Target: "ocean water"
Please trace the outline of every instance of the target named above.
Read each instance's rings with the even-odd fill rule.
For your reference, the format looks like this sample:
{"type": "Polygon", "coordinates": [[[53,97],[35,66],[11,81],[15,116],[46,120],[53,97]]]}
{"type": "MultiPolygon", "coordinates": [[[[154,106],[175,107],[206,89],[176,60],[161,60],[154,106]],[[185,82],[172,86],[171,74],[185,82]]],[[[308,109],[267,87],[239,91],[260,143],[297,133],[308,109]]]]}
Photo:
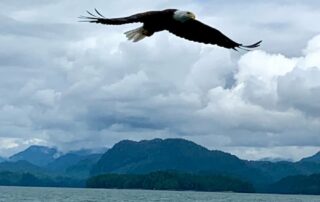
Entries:
{"type": "Polygon", "coordinates": [[[135,190],[86,189],[60,188],[45,188],[23,187],[0,187],[0,202],[60,202],[62,201],[69,202],[136,202],[140,201],[147,202],[159,202],[164,201],[171,202],[205,202],[209,201],[216,202],[320,202],[320,196],[289,195],[256,194],[223,193],[206,192],[176,191],[157,191],[135,190]]]}

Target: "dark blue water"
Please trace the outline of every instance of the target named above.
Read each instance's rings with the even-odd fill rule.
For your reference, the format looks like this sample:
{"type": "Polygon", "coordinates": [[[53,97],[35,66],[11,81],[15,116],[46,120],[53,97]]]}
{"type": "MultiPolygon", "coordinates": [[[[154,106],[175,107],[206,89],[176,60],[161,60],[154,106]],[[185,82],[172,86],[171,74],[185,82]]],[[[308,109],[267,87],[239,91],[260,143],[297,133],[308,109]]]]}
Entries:
{"type": "Polygon", "coordinates": [[[208,201],[219,202],[293,202],[320,202],[320,196],[289,195],[279,195],[249,194],[227,193],[201,192],[196,192],[162,191],[131,190],[118,190],[96,189],[80,189],[58,188],[44,188],[10,187],[0,187],[0,202],[58,202],[62,201],[71,202],[103,202],[107,201],[113,202],[117,201],[126,202],[139,202],[137,201],[152,202],[168,201],[177,202],[195,202],[193,201],[202,202],[208,201]]]}

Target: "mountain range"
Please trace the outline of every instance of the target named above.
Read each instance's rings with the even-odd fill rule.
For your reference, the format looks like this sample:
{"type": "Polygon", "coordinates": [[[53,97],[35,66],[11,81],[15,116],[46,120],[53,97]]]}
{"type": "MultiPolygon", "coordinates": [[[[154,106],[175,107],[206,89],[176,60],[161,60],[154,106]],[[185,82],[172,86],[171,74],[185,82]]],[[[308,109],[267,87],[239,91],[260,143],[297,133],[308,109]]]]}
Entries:
{"type": "Polygon", "coordinates": [[[320,161],[306,161],[292,162],[282,161],[278,162],[258,161],[251,161],[243,160],[231,154],[219,151],[207,149],[190,141],[179,139],[168,139],[164,140],[158,139],[137,142],[125,140],[118,143],[101,157],[101,158],[93,167],[90,175],[97,175],[105,173],[134,174],[142,174],[162,170],[176,170],[189,173],[206,174],[221,174],[240,178],[251,182],[258,187],[276,182],[282,178],[293,175],[308,175],[319,172],[320,174],[320,161]]]}
{"type": "Polygon", "coordinates": [[[33,145],[24,150],[13,155],[6,159],[4,157],[2,162],[0,162],[0,172],[9,171],[7,172],[22,173],[31,173],[37,176],[56,177],[56,176],[71,177],[79,179],[85,179],[89,176],[92,166],[98,161],[101,156],[108,148],[87,149],[83,149],[69,152],[65,153],[59,151],[55,148],[46,147],[46,146],[33,145]]]}
{"type": "Polygon", "coordinates": [[[13,155],[10,157],[9,158],[10,161],[18,161],[22,160],[27,161],[33,164],[38,166],[42,166],[46,165],[51,162],[55,160],[55,158],[59,155],[57,149],[43,146],[38,146],[34,145],[36,146],[31,146],[25,150],[13,155]]]}
{"type": "Polygon", "coordinates": [[[6,161],[6,159],[2,157],[0,157],[0,163],[6,161]]]}
{"type": "MultiPolygon", "coordinates": [[[[251,183],[257,192],[270,192],[269,187],[283,183],[283,180],[293,176],[304,176],[309,180],[308,176],[320,173],[320,153],[305,158],[297,162],[281,161],[277,162],[265,161],[253,161],[243,160],[234,155],[224,152],[216,150],[211,150],[187,140],[181,139],[155,139],[153,140],[144,140],[139,142],[127,140],[121,141],[108,150],[99,150],[100,152],[89,150],[72,151],[64,154],[55,149],[42,146],[33,146],[8,158],[9,161],[0,163],[0,175],[5,172],[20,173],[29,173],[41,179],[35,182],[48,181],[44,179],[70,178],[81,184],[92,176],[97,176],[107,174],[132,175],[147,175],[145,174],[161,171],[171,171],[183,173],[188,173],[193,175],[206,176],[216,175],[227,176],[247,182],[251,183]]],[[[51,184],[58,183],[54,180],[48,180],[51,184]]],[[[64,181],[58,181],[62,186],[64,181]]]]}
{"type": "Polygon", "coordinates": [[[320,152],[317,153],[312,156],[303,158],[302,160],[301,158],[301,162],[310,162],[319,163],[320,161],[320,152]]]}

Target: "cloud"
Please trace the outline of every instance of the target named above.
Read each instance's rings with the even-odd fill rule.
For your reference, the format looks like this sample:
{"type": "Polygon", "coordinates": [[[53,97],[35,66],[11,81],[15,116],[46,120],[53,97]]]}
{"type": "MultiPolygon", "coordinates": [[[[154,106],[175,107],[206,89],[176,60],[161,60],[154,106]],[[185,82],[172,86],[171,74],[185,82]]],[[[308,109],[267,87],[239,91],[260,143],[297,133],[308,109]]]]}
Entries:
{"type": "Polygon", "coordinates": [[[33,145],[46,145],[48,144],[44,141],[36,138],[29,139],[15,138],[5,138],[1,137],[0,140],[0,146],[2,149],[2,154],[6,156],[8,156],[14,153],[22,151],[21,150],[21,149],[25,149],[30,146],[33,145]]]}
{"type": "MultiPolygon", "coordinates": [[[[121,139],[142,139],[178,137],[190,139],[210,148],[221,148],[227,151],[246,154],[244,157],[254,159],[267,155],[279,157],[281,148],[291,157],[297,159],[318,147],[320,143],[318,135],[320,128],[319,84],[320,68],[320,35],[316,36],[320,30],[314,20],[319,14],[313,10],[319,1],[311,1],[306,4],[299,1],[286,1],[287,6],[281,6],[278,1],[248,3],[245,1],[228,3],[220,1],[174,1],[142,1],[126,4],[122,1],[95,1],[88,3],[81,1],[58,1],[54,4],[34,0],[25,6],[7,0],[0,3],[6,9],[0,16],[4,22],[0,29],[0,94],[0,136],[17,150],[31,144],[33,140],[67,150],[89,147],[111,146],[121,139]],[[76,17],[96,6],[106,15],[114,17],[143,10],[177,7],[194,11],[199,19],[220,29],[238,42],[253,42],[260,39],[265,40],[260,50],[239,53],[212,46],[193,43],[164,32],[135,44],[127,42],[123,32],[134,28],[138,25],[127,25],[116,27],[110,27],[76,22],[76,17]],[[308,152],[302,153],[296,152],[304,148],[308,152]]],[[[4,147],[0,151],[0,155],[7,155],[14,150],[4,147]]]]}
{"type": "Polygon", "coordinates": [[[282,159],[283,160],[297,161],[301,160],[302,157],[311,156],[318,152],[319,151],[319,147],[312,147],[286,146],[280,146],[282,147],[260,148],[236,147],[220,148],[220,149],[234,154],[243,159],[249,159],[260,160],[264,158],[282,159]],[[297,151],[299,151],[299,156],[296,155],[297,151]]]}

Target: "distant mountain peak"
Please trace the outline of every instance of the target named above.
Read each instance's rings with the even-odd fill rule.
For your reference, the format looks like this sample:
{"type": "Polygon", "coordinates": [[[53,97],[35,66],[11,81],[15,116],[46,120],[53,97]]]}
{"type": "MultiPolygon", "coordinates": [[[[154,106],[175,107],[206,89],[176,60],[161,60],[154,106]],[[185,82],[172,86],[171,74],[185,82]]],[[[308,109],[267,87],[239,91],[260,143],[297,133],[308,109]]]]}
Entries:
{"type": "Polygon", "coordinates": [[[306,158],[301,159],[301,162],[307,162],[320,163],[320,151],[315,154],[309,157],[304,157],[306,158]]]}
{"type": "Polygon", "coordinates": [[[139,142],[128,140],[123,140],[116,144],[103,155],[93,169],[92,174],[97,174],[110,172],[121,173],[145,173],[160,170],[179,170],[188,172],[191,171],[198,171],[217,170],[224,172],[234,166],[235,167],[244,166],[244,163],[240,159],[233,155],[219,151],[211,151],[204,147],[185,139],[155,139],[151,140],[144,140],[139,142]]]}
{"type": "Polygon", "coordinates": [[[41,152],[46,154],[57,153],[57,149],[53,147],[49,147],[40,145],[32,145],[25,150],[26,151],[32,151],[41,152]]]}
{"type": "Polygon", "coordinates": [[[146,140],[137,141],[131,140],[122,140],[114,145],[115,146],[123,145],[124,144],[134,144],[138,145],[149,144],[154,144],[171,143],[175,143],[190,144],[195,145],[202,148],[206,149],[206,148],[191,141],[181,138],[166,138],[168,139],[154,138],[156,139],[146,140]]]}
{"type": "Polygon", "coordinates": [[[59,154],[58,149],[49,147],[38,145],[33,145],[25,149],[25,150],[13,155],[9,158],[9,160],[14,161],[18,161],[23,160],[38,166],[44,166],[51,162],[60,155],[59,154]]]}

